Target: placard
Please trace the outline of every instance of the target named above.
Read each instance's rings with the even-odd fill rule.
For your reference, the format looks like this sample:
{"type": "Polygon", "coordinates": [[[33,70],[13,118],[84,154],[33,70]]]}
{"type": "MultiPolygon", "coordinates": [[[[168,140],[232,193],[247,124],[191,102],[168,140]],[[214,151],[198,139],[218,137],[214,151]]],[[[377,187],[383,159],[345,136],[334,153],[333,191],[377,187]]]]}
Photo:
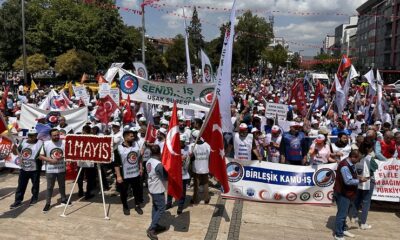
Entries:
{"type": "Polygon", "coordinates": [[[111,136],[105,136],[83,135],[76,135],[72,134],[66,136],[65,143],[65,157],[66,161],[84,161],[100,163],[110,163],[112,159],[113,151],[113,141],[111,136]]]}

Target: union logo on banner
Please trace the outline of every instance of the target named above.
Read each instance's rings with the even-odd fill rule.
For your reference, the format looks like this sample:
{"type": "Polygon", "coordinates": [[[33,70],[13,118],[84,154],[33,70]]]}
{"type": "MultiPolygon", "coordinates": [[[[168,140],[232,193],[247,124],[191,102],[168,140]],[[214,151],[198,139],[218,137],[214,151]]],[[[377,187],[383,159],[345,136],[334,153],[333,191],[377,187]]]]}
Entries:
{"type": "Polygon", "coordinates": [[[139,83],[137,78],[131,75],[127,74],[126,74],[121,78],[120,83],[120,87],[122,92],[126,94],[132,94],[136,92],[139,86],[139,83]]]}

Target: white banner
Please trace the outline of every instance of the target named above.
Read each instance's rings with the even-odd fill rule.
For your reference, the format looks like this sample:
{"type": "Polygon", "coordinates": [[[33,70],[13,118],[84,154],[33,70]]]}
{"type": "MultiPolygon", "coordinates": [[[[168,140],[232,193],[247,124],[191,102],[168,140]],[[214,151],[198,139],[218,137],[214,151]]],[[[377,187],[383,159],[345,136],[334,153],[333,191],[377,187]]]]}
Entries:
{"type": "Polygon", "coordinates": [[[273,118],[275,119],[276,115],[278,116],[278,120],[286,120],[288,111],[289,111],[288,107],[289,106],[285,104],[273,103],[266,102],[265,115],[266,117],[273,118]]]}
{"type": "Polygon", "coordinates": [[[99,98],[103,98],[108,95],[110,95],[111,84],[107,83],[103,83],[99,84],[99,98]]]}
{"type": "Polygon", "coordinates": [[[202,75],[203,83],[208,83],[213,82],[213,72],[210,60],[209,59],[209,58],[203,50],[202,48],[201,51],[201,55],[202,71],[202,75]]]}
{"type": "Polygon", "coordinates": [[[82,99],[83,103],[84,101],[85,106],[88,106],[90,103],[90,97],[87,92],[85,86],[73,86],[74,94],[75,92],[75,97],[78,99],[82,99]]]}
{"type": "Polygon", "coordinates": [[[176,101],[179,108],[203,111],[208,111],[213,99],[213,96],[215,88],[215,84],[178,84],[158,82],[148,81],[126,70],[120,69],[125,73],[120,79],[120,86],[122,98],[126,99],[129,93],[130,95],[130,99],[135,101],[148,102],[156,104],[172,106],[174,101],[176,101]]]}
{"type": "Polygon", "coordinates": [[[148,79],[148,72],[146,66],[141,62],[133,62],[134,67],[136,71],[136,74],[144,79],[148,79]]]}
{"type": "Polygon", "coordinates": [[[395,202],[400,202],[400,160],[396,159],[390,159],[387,161],[375,161],[379,165],[378,169],[375,173],[375,187],[372,198],[374,200],[386,201],[395,202]]]}
{"type": "Polygon", "coordinates": [[[225,33],[223,46],[220,59],[219,67],[217,73],[217,77],[218,77],[216,93],[219,99],[220,111],[221,115],[222,129],[224,133],[233,133],[233,125],[231,119],[231,103],[232,99],[231,78],[232,63],[233,43],[234,38],[235,34],[234,28],[235,22],[236,4],[236,0],[234,0],[230,16],[230,21],[225,33]]]}
{"type": "Polygon", "coordinates": [[[36,119],[41,115],[46,115],[46,119],[48,123],[52,125],[53,127],[58,124],[58,120],[60,116],[64,116],[69,127],[71,129],[76,133],[81,131],[83,126],[86,124],[88,116],[88,110],[86,106],[81,108],[63,111],[52,111],[44,110],[24,104],[22,104],[21,111],[21,115],[19,123],[21,129],[26,132],[36,126],[37,122],[36,119]]]}
{"type": "Polygon", "coordinates": [[[336,163],[316,166],[296,166],[276,163],[253,161],[243,161],[227,160],[227,171],[230,188],[230,192],[221,195],[224,197],[266,202],[284,203],[323,204],[332,204],[333,194],[333,188],[335,180],[335,175],[336,163]]]}

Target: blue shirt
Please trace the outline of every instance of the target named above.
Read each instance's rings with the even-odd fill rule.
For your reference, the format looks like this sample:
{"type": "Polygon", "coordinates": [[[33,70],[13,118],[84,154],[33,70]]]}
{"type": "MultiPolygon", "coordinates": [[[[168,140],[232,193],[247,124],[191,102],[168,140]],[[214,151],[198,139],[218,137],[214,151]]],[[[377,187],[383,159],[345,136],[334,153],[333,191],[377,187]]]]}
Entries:
{"type": "Polygon", "coordinates": [[[339,129],[336,127],[334,128],[333,129],[331,133],[331,135],[336,136],[340,133],[344,133],[349,136],[350,134],[351,136],[352,131],[348,129],[339,129]]]}
{"type": "Polygon", "coordinates": [[[353,179],[353,177],[349,168],[350,167],[354,169],[355,168],[353,163],[352,163],[347,159],[342,161],[347,161],[347,162],[349,165],[349,167],[345,166],[344,165],[341,169],[341,173],[345,184],[348,185],[357,185],[359,184],[359,180],[357,179],[353,179]]]}

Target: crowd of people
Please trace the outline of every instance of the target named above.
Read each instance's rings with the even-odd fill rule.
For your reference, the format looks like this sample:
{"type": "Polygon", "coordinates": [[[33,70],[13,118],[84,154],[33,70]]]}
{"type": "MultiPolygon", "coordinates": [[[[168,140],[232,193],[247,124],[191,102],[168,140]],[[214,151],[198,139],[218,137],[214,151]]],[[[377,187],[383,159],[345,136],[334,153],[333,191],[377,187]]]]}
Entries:
{"type": "MultiPolygon", "coordinates": [[[[299,110],[295,100],[289,102],[293,80],[279,74],[276,78],[266,79],[258,77],[237,76],[232,80],[233,96],[231,107],[231,118],[234,129],[233,134],[224,134],[225,146],[225,155],[240,161],[266,161],[278,164],[303,165],[318,165],[332,163],[338,163],[335,186],[335,197],[338,208],[336,222],[335,239],[343,239],[343,235],[352,236],[347,229],[345,221],[349,211],[352,222],[360,222],[360,229],[368,229],[372,226],[366,223],[374,184],[373,174],[377,167],[376,162],[398,157],[400,148],[400,109],[397,97],[383,94],[384,114],[380,117],[376,110],[376,102],[368,96],[366,80],[361,79],[362,85],[352,84],[346,106],[342,114],[336,114],[332,96],[329,90],[331,86],[324,86],[323,95],[323,104],[316,106],[314,93],[311,89],[305,93],[307,114],[299,110]],[[265,115],[267,103],[282,103],[288,105],[288,111],[285,119],[265,115]],[[357,212],[362,211],[360,221],[357,212]]],[[[133,101],[123,105],[112,114],[108,124],[101,123],[95,114],[97,96],[94,91],[89,91],[91,100],[88,109],[89,114],[87,123],[80,131],[74,131],[61,116],[57,126],[49,131],[50,139],[46,141],[37,138],[38,133],[34,128],[22,134],[19,125],[22,103],[38,107],[55,86],[43,86],[31,93],[21,85],[13,91],[8,91],[7,96],[1,96],[4,115],[9,124],[11,133],[19,136],[20,142],[18,148],[14,148],[14,153],[21,155],[21,167],[15,201],[9,208],[14,209],[21,206],[29,180],[32,180],[32,197],[29,204],[34,205],[38,200],[40,171],[45,166],[47,186],[46,201],[43,212],[48,212],[51,207],[51,199],[56,179],[61,197],[61,204],[67,204],[67,197],[65,193],[65,162],[63,157],[64,145],[63,137],[68,133],[106,135],[112,136],[114,143],[114,157],[111,164],[101,166],[103,173],[112,172],[111,179],[120,195],[123,213],[129,215],[128,195],[132,192],[135,200],[135,210],[139,215],[143,215],[144,192],[146,188],[152,198],[152,221],[147,231],[149,239],[157,239],[157,234],[167,229],[158,223],[164,211],[173,207],[173,198],[165,195],[168,175],[161,163],[161,156],[168,131],[171,109],[166,106],[156,106],[152,116],[158,137],[154,143],[146,142],[145,137],[149,120],[145,118],[140,102],[133,101]],[[123,119],[128,107],[136,114],[132,122],[124,123],[123,119]]],[[[201,113],[191,119],[186,117],[183,110],[178,110],[182,163],[183,198],[177,200],[177,214],[181,214],[185,207],[187,189],[193,184],[193,195],[190,202],[197,205],[200,200],[199,193],[204,192],[202,198],[205,204],[210,203],[209,188],[209,166],[210,146],[199,137],[200,132],[206,113],[201,113]]],[[[82,174],[78,180],[79,197],[92,198],[96,187],[96,166],[92,163],[82,162],[77,164],[82,170],[82,174]],[[82,184],[85,178],[87,183],[85,192],[82,184]]],[[[77,108],[83,105],[80,100],[70,95],[70,108],[77,108]]],[[[106,174],[102,174],[105,190],[109,189],[111,184],[107,181],[106,174]]],[[[45,123],[45,117],[40,115],[36,121],[45,123]]]]}

